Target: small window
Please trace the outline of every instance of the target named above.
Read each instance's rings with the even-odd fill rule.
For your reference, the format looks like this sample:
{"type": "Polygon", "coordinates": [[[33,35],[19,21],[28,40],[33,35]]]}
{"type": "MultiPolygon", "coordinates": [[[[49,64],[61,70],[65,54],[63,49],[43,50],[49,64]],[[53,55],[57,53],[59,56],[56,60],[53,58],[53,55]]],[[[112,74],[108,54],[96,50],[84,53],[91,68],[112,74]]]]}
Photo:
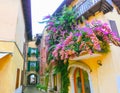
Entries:
{"type": "Polygon", "coordinates": [[[110,25],[112,30],[116,35],[117,36],[119,37],[119,33],[117,27],[117,26],[114,20],[109,20],[110,25]]]}
{"type": "Polygon", "coordinates": [[[36,62],[30,62],[30,71],[35,71],[36,69],[36,62]]]}
{"type": "Polygon", "coordinates": [[[31,54],[36,54],[36,49],[31,49],[31,54]]]}

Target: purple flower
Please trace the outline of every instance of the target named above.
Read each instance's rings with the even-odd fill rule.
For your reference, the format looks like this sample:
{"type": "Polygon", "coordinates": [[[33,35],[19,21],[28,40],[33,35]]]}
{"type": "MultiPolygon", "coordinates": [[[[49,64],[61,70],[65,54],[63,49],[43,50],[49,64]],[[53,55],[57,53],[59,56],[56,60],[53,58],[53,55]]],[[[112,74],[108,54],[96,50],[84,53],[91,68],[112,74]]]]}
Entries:
{"type": "Polygon", "coordinates": [[[52,16],[48,15],[44,17],[43,20],[48,19],[52,16]]]}
{"type": "Polygon", "coordinates": [[[82,33],[78,32],[74,34],[76,35],[74,36],[78,36],[77,37],[82,35],[80,34],[82,33]]]}
{"type": "Polygon", "coordinates": [[[54,26],[52,29],[53,32],[56,32],[57,30],[54,26]]]}
{"type": "Polygon", "coordinates": [[[101,25],[103,23],[99,20],[94,20],[90,23],[95,26],[97,25],[101,25]]]}
{"type": "Polygon", "coordinates": [[[54,22],[49,22],[49,25],[53,26],[54,24],[54,22]]]}
{"type": "Polygon", "coordinates": [[[88,34],[92,34],[93,32],[91,28],[85,27],[84,26],[83,31],[86,32],[88,34]]]}
{"type": "Polygon", "coordinates": [[[62,48],[62,46],[59,42],[59,44],[57,44],[55,50],[53,51],[57,51],[62,48]]]}

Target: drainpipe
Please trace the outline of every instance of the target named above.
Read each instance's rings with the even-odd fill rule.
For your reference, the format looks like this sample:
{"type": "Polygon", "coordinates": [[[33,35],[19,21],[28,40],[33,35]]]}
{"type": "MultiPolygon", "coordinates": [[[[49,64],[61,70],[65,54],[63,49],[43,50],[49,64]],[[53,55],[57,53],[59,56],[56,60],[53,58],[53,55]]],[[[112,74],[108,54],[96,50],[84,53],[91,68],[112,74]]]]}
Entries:
{"type": "Polygon", "coordinates": [[[26,75],[26,71],[25,66],[27,59],[26,61],[27,56],[27,52],[28,46],[27,48],[28,44],[28,43],[25,42],[24,45],[24,54],[23,52],[24,60],[23,68],[23,72],[22,75],[23,73],[22,77],[23,75],[22,80],[23,78],[22,85],[23,85],[22,89],[22,93],[23,93],[24,90],[26,86],[26,77],[25,79],[26,75]]]}

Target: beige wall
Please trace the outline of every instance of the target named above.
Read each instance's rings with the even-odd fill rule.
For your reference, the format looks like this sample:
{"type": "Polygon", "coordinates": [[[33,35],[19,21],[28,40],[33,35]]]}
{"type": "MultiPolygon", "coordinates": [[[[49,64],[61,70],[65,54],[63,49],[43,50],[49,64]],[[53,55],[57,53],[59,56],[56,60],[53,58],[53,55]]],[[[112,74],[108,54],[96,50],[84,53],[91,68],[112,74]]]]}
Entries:
{"type": "Polygon", "coordinates": [[[0,0],[0,38],[1,40],[5,40],[14,41],[15,39],[16,24],[17,22],[18,8],[18,0],[0,0]]]}
{"type": "Polygon", "coordinates": [[[37,47],[35,43],[35,41],[31,41],[28,43],[28,47],[34,48],[38,48],[37,47]]]}
{"type": "Polygon", "coordinates": [[[23,45],[25,41],[25,26],[23,14],[21,2],[21,0],[1,0],[0,3],[0,13],[1,11],[0,16],[0,40],[11,41],[15,41],[18,45],[19,48],[22,53],[23,53],[23,45]]]}
{"type": "Polygon", "coordinates": [[[18,7],[19,5],[18,12],[17,23],[16,27],[15,40],[21,52],[23,53],[23,48],[25,40],[25,24],[23,14],[21,2],[21,0],[18,0],[18,7]]]}

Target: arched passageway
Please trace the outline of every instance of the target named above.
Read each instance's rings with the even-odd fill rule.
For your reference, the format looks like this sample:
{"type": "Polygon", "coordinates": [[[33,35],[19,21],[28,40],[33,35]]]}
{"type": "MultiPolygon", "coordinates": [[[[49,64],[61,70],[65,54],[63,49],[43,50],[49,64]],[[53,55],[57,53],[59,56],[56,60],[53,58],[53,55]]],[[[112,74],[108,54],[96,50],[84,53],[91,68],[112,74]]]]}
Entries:
{"type": "Polygon", "coordinates": [[[29,75],[28,75],[27,79],[28,85],[33,85],[37,84],[37,75],[33,73],[29,75]]]}

